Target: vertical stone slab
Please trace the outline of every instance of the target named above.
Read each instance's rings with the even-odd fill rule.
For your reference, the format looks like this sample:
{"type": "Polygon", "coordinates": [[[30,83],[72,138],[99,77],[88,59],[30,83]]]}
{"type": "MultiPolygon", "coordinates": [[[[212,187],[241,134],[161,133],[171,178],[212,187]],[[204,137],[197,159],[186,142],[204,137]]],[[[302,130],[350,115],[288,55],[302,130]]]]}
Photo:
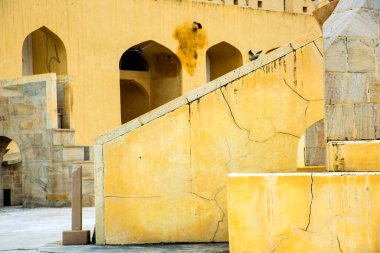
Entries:
{"type": "Polygon", "coordinates": [[[82,230],[82,166],[78,166],[73,168],[72,173],[72,201],[71,199],[72,205],[72,231],[63,231],[62,238],[62,245],[79,245],[88,244],[90,241],[90,230],[82,230]]]}
{"type": "Polygon", "coordinates": [[[78,166],[73,168],[72,173],[72,201],[71,199],[72,205],[72,230],[81,230],[82,228],[82,166],[78,166]]]}

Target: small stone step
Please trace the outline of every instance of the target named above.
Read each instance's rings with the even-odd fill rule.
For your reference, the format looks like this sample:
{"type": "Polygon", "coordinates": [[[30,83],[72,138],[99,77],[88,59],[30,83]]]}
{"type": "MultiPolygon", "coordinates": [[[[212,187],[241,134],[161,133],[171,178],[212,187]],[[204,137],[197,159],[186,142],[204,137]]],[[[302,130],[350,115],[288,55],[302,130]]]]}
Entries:
{"type": "Polygon", "coordinates": [[[90,147],[86,146],[63,146],[62,155],[62,160],[63,162],[70,161],[89,161],[91,160],[90,153],[90,147]]]}
{"type": "Polygon", "coordinates": [[[53,145],[74,145],[75,143],[75,130],[73,129],[53,129],[52,131],[53,145]]]}

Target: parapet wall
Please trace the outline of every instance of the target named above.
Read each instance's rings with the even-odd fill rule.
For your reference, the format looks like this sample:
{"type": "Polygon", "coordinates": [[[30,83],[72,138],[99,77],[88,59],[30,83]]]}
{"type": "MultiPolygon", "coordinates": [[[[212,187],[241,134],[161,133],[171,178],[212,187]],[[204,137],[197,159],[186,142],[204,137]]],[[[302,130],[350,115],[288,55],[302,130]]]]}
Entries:
{"type": "Polygon", "coordinates": [[[213,81],[204,85],[177,99],[127,123],[111,132],[98,138],[94,146],[96,181],[95,185],[96,205],[96,235],[98,244],[116,244],[178,242],[215,242],[228,241],[226,192],[227,172],[296,171],[297,147],[300,137],[310,125],[323,118],[323,68],[322,41],[319,35],[313,34],[280,48],[213,81]]]}

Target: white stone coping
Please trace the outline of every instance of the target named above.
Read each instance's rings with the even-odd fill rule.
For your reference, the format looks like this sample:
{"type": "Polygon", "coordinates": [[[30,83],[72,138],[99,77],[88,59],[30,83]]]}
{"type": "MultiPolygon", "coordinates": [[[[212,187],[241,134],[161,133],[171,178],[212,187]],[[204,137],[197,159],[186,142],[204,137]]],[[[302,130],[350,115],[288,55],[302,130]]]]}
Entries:
{"type": "Polygon", "coordinates": [[[132,120],[109,132],[96,138],[94,145],[100,145],[110,141],[131,131],[154,120],[183,106],[189,104],[226,85],[241,78],[246,75],[260,68],[285,56],[286,55],[311,43],[318,39],[322,38],[322,33],[319,31],[317,32],[310,33],[303,37],[281,47],[267,54],[262,56],[258,59],[248,63],[220,77],[197,88],[141,116],[132,120]]]}
{"type": "Polygon", "coordinates": [[[350,144],[348,145],[357,144],[380,144],[380,140],[351,140],[343,141],[345,140],[333,141],[331,140],[327,142],[327,144],[334,145],[343,145],[350,144]]]}
{"type": "Polygon", "coordinates": [[[298,176],[329,176],[353,176],[374,175],[380,175],[380,172],[278,172],[272,173],[268,172],[270,173],[230,173],[228,174],[228,178],[234,178],[255,177],[279,177],[298,176]]]}
{"type": "Polygon", "coordinates": [[[10,79],[0,80],[0,87],[4,87],[16,85],[21,85],[23,84],[36,82],[47,81],[55,82],[57,81],[57,77],[55,73],[46,73],[48,74],[43,74],[27,76],[16,78],[10,79]]]}

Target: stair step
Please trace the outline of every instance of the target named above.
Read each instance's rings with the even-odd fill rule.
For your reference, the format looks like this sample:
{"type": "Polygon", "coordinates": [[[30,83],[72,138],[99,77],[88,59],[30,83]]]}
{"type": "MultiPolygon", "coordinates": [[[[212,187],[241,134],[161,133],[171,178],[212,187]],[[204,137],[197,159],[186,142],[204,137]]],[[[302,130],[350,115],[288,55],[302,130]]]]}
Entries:
{"type": "Polygon", "coordinates": [[[74,145],[75,143],[75,130],[73,129],[53,129],[52,136],[53,134],[53,145],[74,145]]]}
{"type": "Polygon", "coordinates": [[[62,160],[63,162],[70,161],[91,161],[91,152],[90,147],[86,146],[63,146],[62,155],[62,160]]]}

